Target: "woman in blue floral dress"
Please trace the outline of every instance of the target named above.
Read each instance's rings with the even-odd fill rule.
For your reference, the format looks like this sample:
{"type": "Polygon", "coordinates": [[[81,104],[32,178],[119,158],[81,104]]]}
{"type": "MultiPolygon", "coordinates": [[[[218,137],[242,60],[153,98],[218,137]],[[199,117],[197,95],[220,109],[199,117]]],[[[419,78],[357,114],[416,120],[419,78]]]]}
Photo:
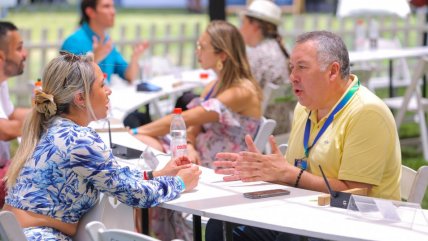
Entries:
{"type": "Polygon", "coordinates": [[[111,91],[104,83],[104,76],[97,64],[88,57],[65,53],[52,60],[44,70],[42,90],[35,93],[34,107],[24,126],[23,138],[7,174],[8,195],[4,209],[14,212],[23,228],[28,240],[70,240],[76,231],[78,220],[97,203],[100,192],[113,196],[125,204],[136,207],[151,207],[163,202],[177,198],[183,190],[192,190],[197,184],[200,171],[197,166],[191,166],[187,160],[171,160],[163,170],[153,172],[152,180],[145,180],[142,171],[120,166],[115,160],[110,149],[93,129],[87,127],[90,121],[106,118],[111,91]]]}

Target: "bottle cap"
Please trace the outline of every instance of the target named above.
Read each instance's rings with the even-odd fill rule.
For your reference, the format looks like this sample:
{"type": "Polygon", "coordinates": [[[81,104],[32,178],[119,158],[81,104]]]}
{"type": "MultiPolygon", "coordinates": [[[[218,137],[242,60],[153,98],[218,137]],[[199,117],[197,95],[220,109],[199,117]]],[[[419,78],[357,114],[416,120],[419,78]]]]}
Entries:
{"type": "Polygon", "coordinates": [[[35,83],[35,86],[40,87],[38,86],[42,86],[42,83],[40,78],[39,77],[35,83]]]}
{"type": "Polygon", "coordinates": [[[176,114],[181,114],[182,112],[182,108],[174,108],[173,113],[176,114]]]}
{"type": "Polygon", "coordinates": [[[200,78],[201,79],[206,79],[209,77],[208,73],[204,72],[203,72],[202,73],[201,72],[199,76],[200,78]]]}

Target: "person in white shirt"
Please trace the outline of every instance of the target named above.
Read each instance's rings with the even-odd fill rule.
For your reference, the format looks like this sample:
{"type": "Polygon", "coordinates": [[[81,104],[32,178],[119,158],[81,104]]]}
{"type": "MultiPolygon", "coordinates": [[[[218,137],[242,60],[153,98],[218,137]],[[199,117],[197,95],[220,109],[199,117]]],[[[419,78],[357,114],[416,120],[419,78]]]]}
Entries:
{"type": "Polygon", "coordinates": [[[3,180],[2,179],[6,172],[10,161],[9,141],[21,136],[22,132],[22,126],[24,118],[29,111],[29,109],[23,108],[14,108],[10,98],[7,82],[6,82],[8,78],[22,74],[24,69],[24,61],[25,63],[27,53],[23,46],[23,41],[16,26],[12,23],[4,21],[0,21],[0,208],[3,207],[6,192],[3,180]]]}

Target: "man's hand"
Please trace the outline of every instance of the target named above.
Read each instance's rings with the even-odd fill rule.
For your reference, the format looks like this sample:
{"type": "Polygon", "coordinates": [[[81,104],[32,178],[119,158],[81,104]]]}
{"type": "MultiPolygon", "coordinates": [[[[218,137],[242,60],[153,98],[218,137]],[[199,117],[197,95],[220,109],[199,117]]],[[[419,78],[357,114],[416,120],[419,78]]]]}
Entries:
{"type": "Polygon", "coordinates": [[[99,41],[97,37],[93,35],[92,40],[93,38],[93,43],[92,48],[93,46],[94,60],[97,64],[107,57],[108,54],[112,51],[113,47],[112,41],[113,40],[109,39],[105,42],[99,41]]]}
{"type": "Polygon", "coordinates": [[[131,57],[131,61],[138,61],[140,57],[149,46],[149,45],[148,41],[144,41],[140,43],[137,43],[134,47],[133,52],[131,57]]]}
{"type": "Polygon", "coordinates": [[[248,151],[237,153],[218,153],[216,157],[223,160],[214,162],[214,166],[222,169],[216,169],[216,173],[228,175],[223,178],[226,181],[241,180],[245,182],[260,181],[281,182],[282,176],[286,170],[289,164],[285,160],[276,144],[274,137],[270,136],[269,140],[273,153],[269,155],[264,155],[259,152],[254,143],[251,137],[247,135],[245,138],[248,149],[248,151]]]}

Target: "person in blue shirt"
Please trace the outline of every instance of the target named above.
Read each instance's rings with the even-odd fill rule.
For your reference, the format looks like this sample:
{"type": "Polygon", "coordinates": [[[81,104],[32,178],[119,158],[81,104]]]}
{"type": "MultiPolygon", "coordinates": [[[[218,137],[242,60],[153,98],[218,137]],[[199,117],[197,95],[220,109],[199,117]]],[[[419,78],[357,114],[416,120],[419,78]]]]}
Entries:
{"type": "Polygon", "coordinates": [[[112,91],[105,83],[105,77],[98,65],[93,62],[90,56],[80,56],[67,53],[63,53],[49,62],[44,71],[42,81],[42,90],[35,91],[34,106],[24,125],[22,141],[10,165],[6,176],[8,191],[3,210],[14,212],[28,240],[70,241],[76,232],[79,220],[97,204],[101,193],[117,198],[120,202],[133,207],[148,208],[178,198],[183,191],[191,190],[197,186],[201,171],[185,157],[177,158],[168,162],[163,169],[152,171],[144,171],[136,167],[123,166],[116,160],[110,148],[88,124],[92,121],[106,118],[109,107],[109,96],[112,91]]]}
{"type": "MultiPolygon", "coordinates": [[[[118,74],[121,78],[126,80],[130,83],[137,78],[139,70],[138,61],[141,55],[148,46],[147,42],[140,43],[134,46],[134,50],[129,63],[122,56],[114,45],[111,38],[106,31],[113,27],[115,19],[115,8],[113,0],[81,0],[81,13],[80,28],[66,39],[62,45],[61,49],[74,54],[86,54],[91,51],[94,55],[94,60],[100,67],[102,71],[107,74],[107,83],[110,83],[112,74],[118,74]]],[[[152,122],[149,112],[149,105],[146,105],[144,112],[135,111],[128,115],[124,120],[124,125],[133,128],[152,122]]]]}
{"type": "Polygon", "coordinates": [[[129,64],[122,56],[114,45],[111,38],[106,31],[113,27],[115,19],[115,8],[113,0],[82,0],[81,5],[81,13],[80,28],[66,39],[62,45],[61,49],[74,54],[86,54],[93,51],[94,56],[94,60],[100,67],[103,72],[107,74],[107,80],[110,81],[112,74],[118,74],[121,78],[131,82],[136,79],[139,71],[138,61],[141,55],[148,46],[148,42],[139,43],[134,46],[134,49],[129,64]]]}

